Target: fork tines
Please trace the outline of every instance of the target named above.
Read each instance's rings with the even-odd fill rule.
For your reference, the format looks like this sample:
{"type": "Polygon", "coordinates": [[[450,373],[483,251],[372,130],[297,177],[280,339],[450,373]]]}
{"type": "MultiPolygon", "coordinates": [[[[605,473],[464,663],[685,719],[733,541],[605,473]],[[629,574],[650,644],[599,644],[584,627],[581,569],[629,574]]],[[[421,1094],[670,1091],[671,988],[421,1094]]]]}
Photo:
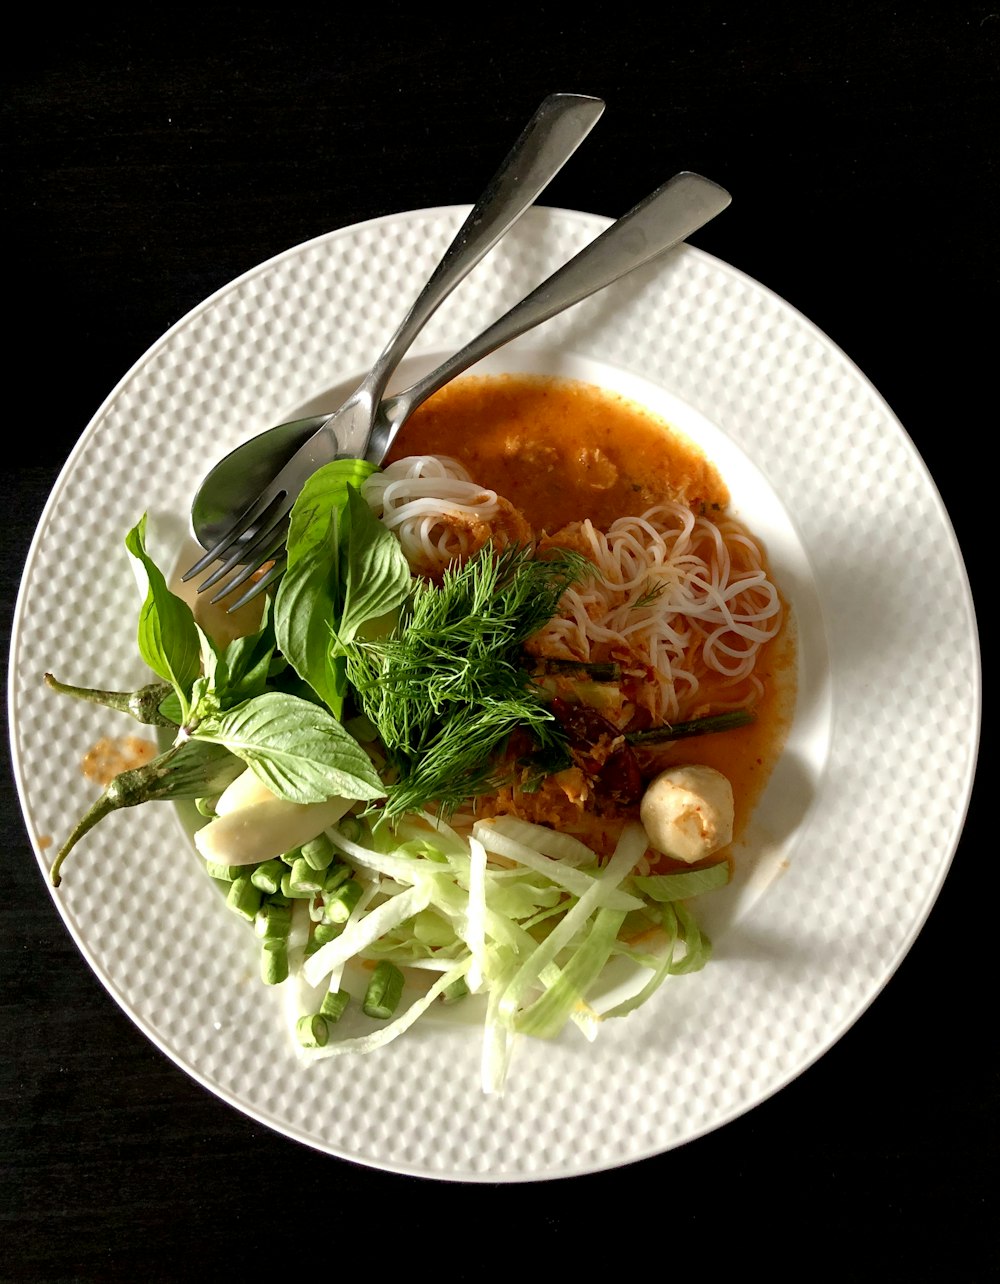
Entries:
{"type": "Polygon", "coordinates": [[[214,604],[227,596],[260,572],[264,572],[228,610],[233,611],[253,598],[276,580],[283,572],[286,558],[280,553],[286,537],[290,507],[285,492],[280,492],[264,504],[258,501],[251,505],[214,545],[183,574],[182,580],[186,582],[198,575],[221,558],[226,558],[198,587],[199,594],[225,580],[230,571],[242,564],[243,569],[223,584],[211,600],[214,604]]]}

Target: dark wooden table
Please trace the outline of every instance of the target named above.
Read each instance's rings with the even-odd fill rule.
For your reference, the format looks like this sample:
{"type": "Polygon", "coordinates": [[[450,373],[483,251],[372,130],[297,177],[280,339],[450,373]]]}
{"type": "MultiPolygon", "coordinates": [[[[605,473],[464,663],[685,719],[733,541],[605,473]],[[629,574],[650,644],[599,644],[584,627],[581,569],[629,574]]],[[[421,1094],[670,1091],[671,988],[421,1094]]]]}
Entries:
{"type": "MultiPolygon", "coordinates": [[[[471,201],[541,97],[556,90],[598,94],[609,108],[581,154],[546,192],[545,203],[616,216],[678,168],[710,174],[735,194],[732,210],[693,238],[802,310],[858,363],[895,410],[933,473],[960,540],[981,612],[985,599],[984,517],[995,507],[987,430],[996,425],[998,11],[986,3],[704,4],[683,10],[613,11],[555,6],[484,12],[476,34],[456,34],[456,17],[383,4],[358,16],[298,6],[206,6],[185,16],[155,7],[143,19],[27,13],[5,43],[2,154],[6,289],[5,390],[15,401],[5,427],[3,621],[6,648],[21,570],[40,511],[75,441],[114,384],[167,328],[218,287],[277,252],[333,228],[397,210],[471,201]]],[[[207,1093],[153,1047],[101,988],[64,930],[27,840],[8,764],[3,776],[2,1019],[2,1280],[202,1280],[261,1269],[272,1254],[300,1270],[337,1269],[352,1246],[362,1269],[479,1278],[484,1260],[574,1270],[605,1243],[620,1270],[720,1277],[727,1267],[760,1269],[779,1279],[986,1280],[996,1269],[996,847],[981,779],[949,877],[922,934],[883,993],[817,1065],[744,1117],[693,1144],[619,1171],[534,1185],[466,1186],[404,1178],[339,1161],[270,1132],[207,1093]]]]}

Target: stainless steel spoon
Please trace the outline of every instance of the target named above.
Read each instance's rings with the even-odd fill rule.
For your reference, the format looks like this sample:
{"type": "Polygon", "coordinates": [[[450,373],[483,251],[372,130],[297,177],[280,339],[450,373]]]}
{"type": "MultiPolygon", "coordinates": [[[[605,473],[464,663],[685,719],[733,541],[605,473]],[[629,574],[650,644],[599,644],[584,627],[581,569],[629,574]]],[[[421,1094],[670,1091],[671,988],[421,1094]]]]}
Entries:
{"type": "MultiPolygon", "coordinates": [[[[271,504],[276,496],[294,499],[308,475],[336,457],[363,457],[377,464],[385,458],[401,426],[419,405],[453,378],[506,343],[669,250],[726,208],[732,200],[728,192],[710,180],[687,171],[677,174],[604,231],[514,307],[436,369],[405,390],[380,402],[370,432],[330,431],[331,416],[316,416],[277,426],[230,452],[205,478],[192,506],[192,527],[201,546],[212,549],[234,514],[256,498],[263,478],[265,499],[271,504]]],[[[279,527],[277,543],[241,549],[232,555],[227,569],[242,562],[245,568],[212,599],[224,597],[273,557],[274,565],[229,609],[234,610],[276,580],[284,568],[280,550],[285,527],[279,527]]]]}

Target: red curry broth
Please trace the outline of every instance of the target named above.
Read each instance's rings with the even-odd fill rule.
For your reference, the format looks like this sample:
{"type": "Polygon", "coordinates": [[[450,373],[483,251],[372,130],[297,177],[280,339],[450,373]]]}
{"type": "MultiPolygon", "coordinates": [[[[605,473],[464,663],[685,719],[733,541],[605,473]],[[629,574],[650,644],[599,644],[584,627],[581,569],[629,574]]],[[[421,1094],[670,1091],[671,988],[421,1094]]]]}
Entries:
{"type": "Polygon", "coordinates": [[[586,383],[545,377],[503,375],[465,377],[450,383],[418,409],[402,429],[390,453],[388,462],[411,454],[432,453],[459,458],[475,481],[491,487],[521,510],[539,534],[588,517],[603,530],[618,517],[641,513],[667,496],[689,504],[698,511],[725,508],[729,501],[728,490],[711,462],[649,412],[629,400],[586,383]]]}

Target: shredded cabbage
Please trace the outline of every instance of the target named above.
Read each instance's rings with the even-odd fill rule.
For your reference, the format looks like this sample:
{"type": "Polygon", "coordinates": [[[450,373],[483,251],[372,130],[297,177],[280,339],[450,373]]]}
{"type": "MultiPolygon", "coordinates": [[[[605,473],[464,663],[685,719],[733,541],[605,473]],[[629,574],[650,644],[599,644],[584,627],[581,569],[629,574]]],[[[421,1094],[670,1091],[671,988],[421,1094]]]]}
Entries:
{"type": "Polygon", "coordinates": [[[316,1010],[325,993],[343,988],[359,995],[374,962],[387,959],[405,969],[409,979],[401,1011],[383,1024],[362,1017],[334,1024],[324,1047],[296,1049],[305,1062],[382,1047],[409,1029],[437,1000],[464,991],[483,1006],[481,1080],[484,1093],[503,1092],[515,1040],[522,1035],[553,1039],[570,1023],[592,1041],[605,1020],[625,1015],[645,1003],[667,977],[705,966],[711,946],[679,899],[721,885],[717,869],[653,877],[634,874],[647,848],[642,825],[627,824],[612,856],[602,867],[593,853],[574,838],[508,816],[476,822],[468,835],[427,815],[405,816],[392,828],[350,816],[328,831],[330,841],[365,889],[339,935],[309,952],[309,914],[299,909],[295,922],[296,963],[287,984],[287,1020],[293,1033],[300,1016],[316,1010]],[[636,993],[600,1014],[589,1000],[610,962],[623,956],[650,975],[636,993]]]}

